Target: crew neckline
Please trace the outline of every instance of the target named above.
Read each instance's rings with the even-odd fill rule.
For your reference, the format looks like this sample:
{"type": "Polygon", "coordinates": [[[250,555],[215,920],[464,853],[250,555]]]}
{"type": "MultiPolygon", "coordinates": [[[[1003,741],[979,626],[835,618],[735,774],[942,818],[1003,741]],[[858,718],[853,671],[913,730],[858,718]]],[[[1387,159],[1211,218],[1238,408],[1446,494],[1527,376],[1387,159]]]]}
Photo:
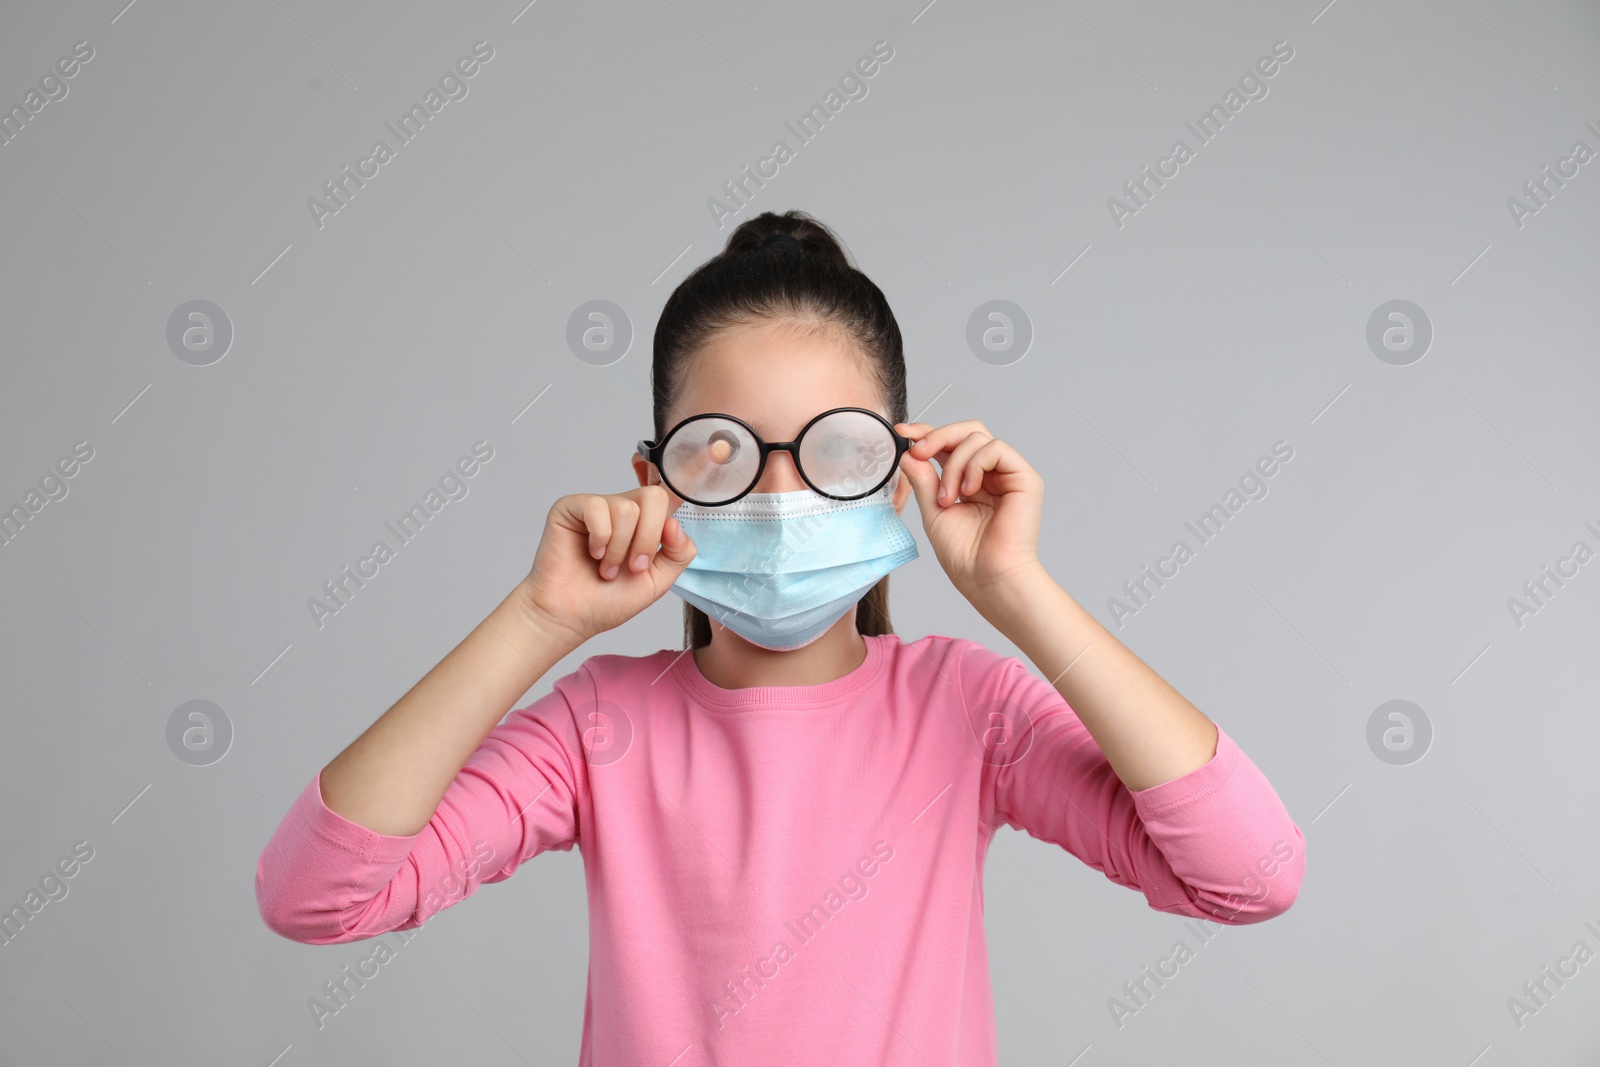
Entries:
{"type": "Polygon", "coordinates": [[[808,685],[778,685],[727,689],[713,684],[701,672],[692,651],[681,651],[671,668],[675,679],[691,698],[702,704],[729,710],[816,710],[840,703],[872,685],[879,677],[889,655],[882,642],[900,640],[897,634],[863,635],[867,651],[863,662],[851,671],[828,682],[808,685]]]}

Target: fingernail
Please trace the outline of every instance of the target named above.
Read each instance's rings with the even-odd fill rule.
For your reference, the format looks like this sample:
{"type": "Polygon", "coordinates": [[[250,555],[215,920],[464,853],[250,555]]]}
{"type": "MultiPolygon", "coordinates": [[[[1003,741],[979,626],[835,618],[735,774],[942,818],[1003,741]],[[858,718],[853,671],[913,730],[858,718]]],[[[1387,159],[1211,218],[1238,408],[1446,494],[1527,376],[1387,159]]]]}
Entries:
{"type": "Polygon", "coordinates": [[[615,564],[611,564],[603,570],[603,577],[609,580],[615,577],[619,571],[619,565],[615,564]]]}
{"type": "Polygon", "coordinates": [[[942,484],[941,485],[937,494],[938,500],[943,501],[947,498],[948,492],[948,487],[942,484]]]}
{"type": "Polygon", "coordinates": [[[635,571],[643,571],[648,565],[649,559],[646,554],[641,553],[635,556],[632,562],[632,566],[635,571]]]}

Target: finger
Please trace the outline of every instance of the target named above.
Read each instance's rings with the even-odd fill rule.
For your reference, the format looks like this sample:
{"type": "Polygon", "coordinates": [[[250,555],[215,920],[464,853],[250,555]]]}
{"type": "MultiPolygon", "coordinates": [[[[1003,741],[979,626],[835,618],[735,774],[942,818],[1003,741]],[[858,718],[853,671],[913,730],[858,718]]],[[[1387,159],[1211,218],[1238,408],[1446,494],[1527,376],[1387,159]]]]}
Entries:
{"type": "Polygon", "coordinates": [[[985,473],[992,470],[1000,471],[1007,462],[1009,447],[1000,439],[991,438],[975,451],[967,461],[965,472],[962,477],[960,492],[963,497],[970,497],[984,487],[985,473]]]}
{"type": "Polygon", "coordinates": [[[955,503],[966,472],[966,467],[971,456],[992,438],[985,434],[973,432],[957,444],[947,461],[942,464],[939,498],[941,502],[947,505],[955,503]]]}
{"type": "Polygon", "coordinates": [[[674,581],[694,558],[697,552],[697,547],[675,518],[669,516],[663,524],[661,550],[652,562],[652,567],[658,569],[663,576],[674,581]]]}
{"type": "Polygon", "coordinates": [[[619,573],[638,521],[641,506],[628,496],[611,496],[606,498],[609,506],[612,526],[612,534],[608,542],[606,552],[600,564],[601,577],[608,580],[616,577],[619,573]]]}
{"type": "MultiPolygon", "coordinates": [[[[980,433],[987,437],[992,436],[978,420],[966,420],[934,428],[923,428],[921,437],[916,439],[911,451],[917,457],[923,459],[935,458],[939,453],[954,446],[973,432],[980,433]]],[[[912,424],[922,428],[925,424],[912,424]]]]}
{"type": "Polygon", "coordinates": [[[588,534],[588,550],[590,555],[597,560],[601,559],[611,535],[611,521],[609,509],[604,498],[598,495],[588,495],[583,498],[582,504],[581,517],[588,534]]]}
{"type": "Polygon", "coordinates": [[[646,486],[629,493],[640,506],[640,512],[630,545],[626,553],[626,564],[629,570],[636,573],[642,573],[648,569],[661,541],[662,527],[668,513],[668,503],[664,489],[656,486],[646,486]]]}
{"type": "Polygon", "coordinates": [[[695,486],[702,484],[702,480],[710,469],[724,465],[734,458],[735,443],[724,437],[716,437],[703,446],[690,452],[678,445],[674,446],[672,465],[676,479],[692,492],[695,486]]]}
{"type": "Polygon", "coordinates": [[[908,452],[902,457],[900,468],[910,482],[921,513],[925,518],[935,511],[935,496],[938,486],[938,475],[928,460],[916,458],[908,452]]]}

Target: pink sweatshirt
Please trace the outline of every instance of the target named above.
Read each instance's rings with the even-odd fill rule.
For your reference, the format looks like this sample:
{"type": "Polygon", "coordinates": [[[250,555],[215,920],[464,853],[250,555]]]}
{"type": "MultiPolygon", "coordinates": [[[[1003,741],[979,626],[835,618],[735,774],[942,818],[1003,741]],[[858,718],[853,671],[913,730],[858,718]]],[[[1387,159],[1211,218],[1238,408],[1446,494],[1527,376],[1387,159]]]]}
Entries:
{"type": "Polygon", "coordinates": [[[322,803],[319,773],[295,801],[260,857],[255,887],[262,919],[279,935],[309,944],[341,943],[414,927],[546,850],[582,847],[588,894],[590,963],[579,1067],[874,1064],[883,1067],[992,1067],[998,1059],[984,926],[983,864],[993,833],[1005,824],[1062,847],[1116,883],[1142,892],[1154,910],[1238,925],[1279,916],[1295,901],[1304,872],[1304,838],[1267,779],[1223,730],[1211,761],[1180,778],[1135,792],[1122,785],[1091,735],[1058,693],[1021,663],[964,638],[869,636],[863,665],[827,684],[726,689],[710,684],[686,651],[592,656],[554,683],[553,690],[495,726],[449,786],[428,825],[412,836],[381,835],[339,816],[322,803]]]}

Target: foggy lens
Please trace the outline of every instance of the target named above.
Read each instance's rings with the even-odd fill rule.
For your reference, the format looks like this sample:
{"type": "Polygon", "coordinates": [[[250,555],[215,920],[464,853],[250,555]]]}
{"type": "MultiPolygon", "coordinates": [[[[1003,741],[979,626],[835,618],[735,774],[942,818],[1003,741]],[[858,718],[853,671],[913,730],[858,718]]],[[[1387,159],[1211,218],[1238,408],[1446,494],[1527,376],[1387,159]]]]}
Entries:
{"type": "Polygon", "coordinates": [[[895,457],[895,443],[891,431],[883,422],[864,412],[842,411],[830,414],[812,425],[805,433],[800,445],[799,465],[815,488],[830,495],[846,497],[864,494],[886,479],[895,457]]]}
{"type": "Polygon", "coordinates": [[[733,499],[746,489],[755,479],[759,462],[759,447],[749,431],[735,421],[714,417],[690,420],[682,424],[665,444],[662,466],[663,477],[678,496],[706,503],[719,503],[733,499]]]}

